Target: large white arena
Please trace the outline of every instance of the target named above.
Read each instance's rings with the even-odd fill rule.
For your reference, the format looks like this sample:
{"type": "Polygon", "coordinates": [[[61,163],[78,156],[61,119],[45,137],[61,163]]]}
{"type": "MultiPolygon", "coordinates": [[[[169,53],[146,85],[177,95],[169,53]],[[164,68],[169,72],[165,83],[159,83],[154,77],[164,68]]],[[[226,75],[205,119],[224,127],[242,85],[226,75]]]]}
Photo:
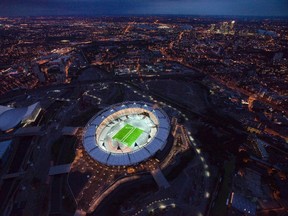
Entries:
{"type": "Polygon", "coordinates": [[[163,110],[148,103],[138,101],[136,102],[125,102],[108,107],[95,115],[88,123],[85,128],[83,140],[84,148],[92,158],[106,165],[115,165],[120,166],[136,164],[147,159],[156,154],[159,150],[163,150],[166,144],[166,141],[170,131],[170,122],[168,116],[163,110]]]}

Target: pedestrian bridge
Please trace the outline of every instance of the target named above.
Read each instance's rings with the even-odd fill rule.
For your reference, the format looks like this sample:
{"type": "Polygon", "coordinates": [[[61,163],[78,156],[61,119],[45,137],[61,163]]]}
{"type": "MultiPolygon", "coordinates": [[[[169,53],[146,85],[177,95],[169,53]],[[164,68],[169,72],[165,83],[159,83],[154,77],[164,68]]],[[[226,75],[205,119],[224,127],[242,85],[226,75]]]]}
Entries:
{"type": "Polygon", "coordinates": [[[49,174],[50,176],[55,175],[69,173],[69,172],[71,169],[71,164],[64,164],[62,165],[58,165],[51,167],[50,166],[49,174]]]}

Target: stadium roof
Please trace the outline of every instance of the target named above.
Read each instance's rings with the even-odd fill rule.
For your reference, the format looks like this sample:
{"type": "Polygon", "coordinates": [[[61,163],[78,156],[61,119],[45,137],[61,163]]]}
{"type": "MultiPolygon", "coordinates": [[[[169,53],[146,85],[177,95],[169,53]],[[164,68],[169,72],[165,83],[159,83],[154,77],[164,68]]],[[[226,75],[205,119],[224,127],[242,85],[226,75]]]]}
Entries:
{"type": "Polygon", "coordinates": [[[165,147],[167,138],[169,134],[170,130],[170,122],[168,117],[164,111],[158,108],[154,109],[152,104],[147,103],[137,101],[139,102],[127,102],[114,105],[107,108],[100,112],[92,118],[86,126],[84,135],[83,139],[83,143],[84,147],[90,156],[96,160],[104,164],[111,165],[129,165],[138,163],[147,159],[156,154],[157,151],[161,150],[165,147]],[[102,123],[107,119],[111,119],[115,118],[115,114],[121,112],[120,116],[126,116],[125,110],[129,112],[131,111],[135,111],[135,108],[142,112],[145,111],[150,112],[153,117],[157,119],[158,123],[157,128],[157,132],[153,138],[147,140],[147,141],[143,147],[135,148],[128,152],[121,152],[117,153],[113,152],[105,151],[101,145],[105,144],[99,141],[102,139],[98,139],[98,144],[96,130],[101,127],[102,123]]]}
{"type": "Polygon", "coordinates": [[[27,107],[17,108],[13,108],[2,106],[0,106],[0,129],[1,131],[5,131],[15,127],[16,126],[21,122],[26,120],[30,118],[33,114],[39,107],[39,102],[37,102],[27,107]]]}

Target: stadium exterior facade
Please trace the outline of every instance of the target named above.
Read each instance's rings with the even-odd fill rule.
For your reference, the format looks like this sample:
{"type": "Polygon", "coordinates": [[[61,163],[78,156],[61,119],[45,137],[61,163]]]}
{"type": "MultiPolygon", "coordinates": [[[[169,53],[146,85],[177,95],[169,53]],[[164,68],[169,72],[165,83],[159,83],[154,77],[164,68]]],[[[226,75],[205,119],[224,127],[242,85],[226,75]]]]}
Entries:
{"type": "Polygon", "coordinates": [[[84,130],[83,143],[85,149],[92,158],[101,163],[112,166],[124,166],[136,164],[146,160],[154,155],[159,151],[163,150],[166,144],[167,138],[170,132],[170,120],[166,113],[161,109],[145,102],[138,101],[136,102],[125,102],[113,105],[106,108],[98,113],[89,121],[84,130]]]}

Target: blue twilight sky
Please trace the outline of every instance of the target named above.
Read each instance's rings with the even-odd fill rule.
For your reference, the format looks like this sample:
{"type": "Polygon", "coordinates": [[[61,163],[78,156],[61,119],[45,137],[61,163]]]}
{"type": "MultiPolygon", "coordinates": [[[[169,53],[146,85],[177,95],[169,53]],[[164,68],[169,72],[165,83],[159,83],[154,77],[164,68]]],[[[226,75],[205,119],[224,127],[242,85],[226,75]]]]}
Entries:
{"type": "Polygon", "coordinates": [[[288,16],[288,0],[0,0],[0,16],[23,16],[54,15],[86,15],[90,16],[105,15],[118,15],[141,14],[161,14],[206,15],[226,15],[271,16],[288,16]]]}

